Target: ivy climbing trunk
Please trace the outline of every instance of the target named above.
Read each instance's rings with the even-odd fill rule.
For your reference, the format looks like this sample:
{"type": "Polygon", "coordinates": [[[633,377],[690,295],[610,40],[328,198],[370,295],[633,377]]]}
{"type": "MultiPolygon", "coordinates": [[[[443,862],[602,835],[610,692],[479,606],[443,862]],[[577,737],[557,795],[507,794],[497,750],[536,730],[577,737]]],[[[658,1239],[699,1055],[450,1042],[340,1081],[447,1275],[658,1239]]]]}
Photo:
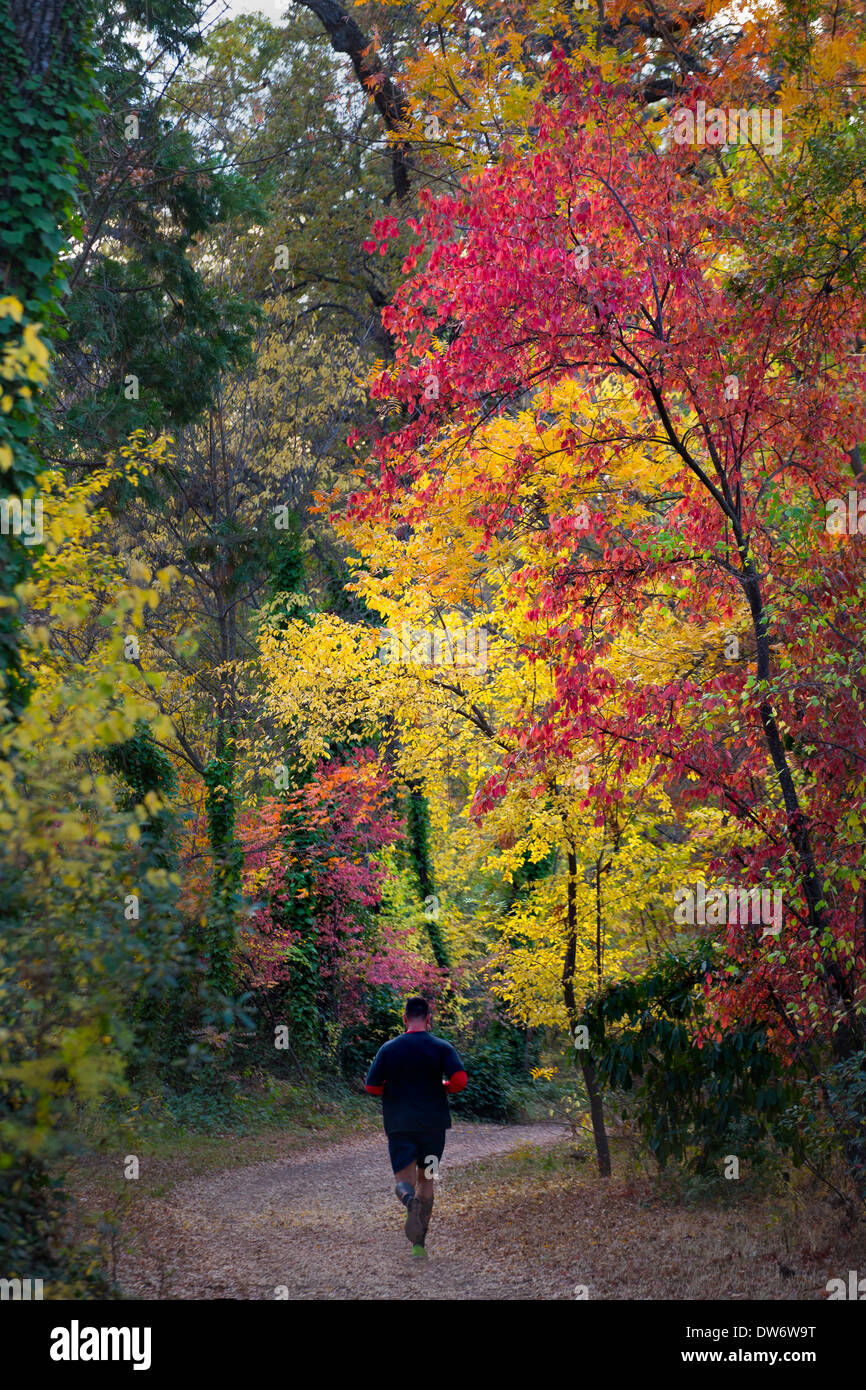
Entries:
{"type": "MultiPolygon", "coordinates": [[[[28,536],[33,529],[39,463],[33,438],[42,420],[41,390],[48,378],[47,353],[38,336],[39,330],[57,316],[65,282],[59,257],[76,207],[79,156],[74,141],[94,119],[96,91],[89,64],[93,56],[89,35],[94,0],[0,0],[0,50],[3,62],[3,98],[0,121],[0,353],[12,365],[4,375],[4,394],[12,403],[0,413],[0,507],[4,524],[0,530],[0,597],[9,598],[29,572],[33,552],[28,536]]],[[[27,701],[27,683],[22,676],[19,654],[19,622],[14,605],[0,608],[0,700],[5,701],[4,717],[16,718],[27,701]]]]}
{"type": "MultiPolygon", "coordinates": [[[[156,743],[146,722],[139,719],[132,737],[107,749],[105,766],[121,778],[124,788],[117,801],[122,810],[129,811],[146,804],[149,795],[156,794],[163,806],[141,825],[137,853],[132,859],[130,880],[126,885],[133,893],[134,912],[142,915],[142,945],[153,961],[158,961],[164,944],[165,924],[161,914],[153,911],[150,899],[150,870],[160,874],[177,873],[177,850],[174,831],[174,815],[168,803],[177,789],[177,779],[170,758],[156,743]]],[[[141,1045],[137,1047],[129,1068],[133,1074],[142,1057],[150,1064],[155,1054],[177,1053],[177,1008],[171,1009],[173,988],[164,981],[151,986],[152,973],[145,988],[136,997],[133,1014],[141,1033],[141,1045]]]]}
{"type": "Polygon", "coordinates": [[[242,849],[235,836],[235,802],[234,797],[235,741],[233,728],[219,724],[216,755],[204,770],[208,832],[213,860],[213,880],[206,936],[206,947],[209,982],[212,988],[226,995],[232,995],[234,983],[233,955],[235,943],[237,911],[241,887],[242,849]]]}
{"type": "Polygon", "coordinates": [[[286,841],[291,857],[291,865],[286,876],[281,914],[281,921],[298,935],[290,950],[290,972],[287,996],[288,1027],[292,1050],[300,1061],[314,1058],[320,1046],[324,1023],[319,1004],[321,969],[313,874],[309,862],[314,835],[302,816],[296,812],[286,825],[286,841]]]}
{"type": "Polygon", "coordinates": [[[419,784],[413,782],[409,787],[407,802],[407,826],[409,833],[410,851],[424,908],[428,934],[433,954],[438,966],[450,971],[450,957],[438,922],[438,903],[435,898],[432,860],[429,847],[429,811],[426,798],[419,784]]]}

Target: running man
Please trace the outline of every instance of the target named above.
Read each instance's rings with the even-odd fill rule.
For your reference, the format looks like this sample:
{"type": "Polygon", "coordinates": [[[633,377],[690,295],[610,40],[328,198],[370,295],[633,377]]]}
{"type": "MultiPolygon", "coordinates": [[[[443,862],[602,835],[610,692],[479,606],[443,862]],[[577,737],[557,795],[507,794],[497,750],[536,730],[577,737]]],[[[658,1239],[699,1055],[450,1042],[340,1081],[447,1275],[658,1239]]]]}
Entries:
{"type": "Polygon", "coordinates": [[[383,1118],[397,1196],[407,1209],[405,1232],[412,1245],[412,1256],[426,1256],[425,1241],[434,1202],[434,1177],[443,1153],[447,1129],[451,1127],[451,1115],[445,1092],[456,1094],[465,1088],[468,1078],[458,1053],[449,1043],[429,1033],[433,1010],[421,996],[409,997],[404,1012],[405,1033],[381,1046],[366,1077],[366,1091],[383,1097],[383,1118]]]}

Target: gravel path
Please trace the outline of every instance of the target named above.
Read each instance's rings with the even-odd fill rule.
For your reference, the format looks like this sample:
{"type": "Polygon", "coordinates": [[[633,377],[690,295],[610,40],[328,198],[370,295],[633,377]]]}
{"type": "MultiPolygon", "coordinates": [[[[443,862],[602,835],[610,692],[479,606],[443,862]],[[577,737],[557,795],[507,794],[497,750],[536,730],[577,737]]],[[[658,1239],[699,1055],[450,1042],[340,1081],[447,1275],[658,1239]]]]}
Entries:
{"type": "Polygon", "coordinates": [[[127,1296],[148,1298],[327,1299],[516,1299],[539,1296],[523,1261],[499,1259],[489,1244],[482,1250],[461,1237],[461,1166],[511,1151],[550,1144],[564,1137],[563,1127],[553,1124],[496,1126],[455,1124],[448,1136],[427,1245],[431,1259],[414,1260],[402,1228],[404,1217],[395,1197],[384,1135],[354,1139],[287,1155],[284,1162],[268,1162],[182,1182],[165,1198],[148,1200],[135,1248],[120,1259],[119,1280],[127,1296]]]}

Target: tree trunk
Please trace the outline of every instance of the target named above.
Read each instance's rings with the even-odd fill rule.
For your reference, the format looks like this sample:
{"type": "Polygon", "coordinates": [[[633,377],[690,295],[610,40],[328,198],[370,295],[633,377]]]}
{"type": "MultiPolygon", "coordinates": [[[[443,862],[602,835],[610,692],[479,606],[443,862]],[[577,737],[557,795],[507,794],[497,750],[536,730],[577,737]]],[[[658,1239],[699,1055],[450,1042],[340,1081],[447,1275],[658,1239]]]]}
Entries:
{"type": "MultiPolygon", "coordinates": [[[[356,21],[334,0],[298,0],[315,14],[328,34],[333,51],[349,55],[357,79],[365,95],[372,98],[389,133],[399,135],[410,119],[409,103],[405,93],[389,71],[385,69],[377,53],[373,39],[363,32],[356,21]]],[[[410,145],[404,140],[397,140],[392,147],[392,180],[394,193],[399,200],[406,199],[410,188],[410,145]]]]}
{"type": "Polygon", "coordinates": [[[589,1102],[600,1177],[607,1177],[611,1176],[611,1164],[608,1137],[606,1133],[602,1096],[598,1087],[594,1064],[588,1054],[581,1051],[580,1062],[589,1102]]]}
{"type": "MultiPolygon", "coordinates": [[[[808,909],[810,925],[817,938],[823,934],[826,921],[822,907],[824,887],[814,856],[808,821],[803,813],[772,705],[765,697],[759,706],[759,715],[766,745],[775,770],[786,810],[788,837],[796,855],[808,909]]],[[[864,1037],[855,1017],[855,1005],[850,981],[837,962],[822,955],[818,967],[825,980],[831,1002],[844,1010],[845,1020],[834,1032],[832,1044],[835,1055],[841,1062],[863,1047],[864,1037]]],[[[756,677],[759,682],[769,682],[771,672],[769,627],[758,577],[753,561],[747,557],[742,535],[735,531],[743,567],[743,585],[750,609],[756,642],[756,677]]]]}
{"type": "MultiPolygon", "coordinates": [[[[567,884],[567,936],[566,951],[562,977],[563,991],[571,1036],[575,1037],[578,1023],[574,979],[576,960],[577,930],[576,896],[577,859],[573,843],[569,843],[567,858],[568,875],[567,884]]],[[[608,1138],[605,1127],[602,1096],[598,1088],[595,1069],[590,1057],[582,1051],[580,1063],[589,1101],[596,1150],[599,1175],[605,1177],[611,1176],[611,1164],[608,1138]]]]}

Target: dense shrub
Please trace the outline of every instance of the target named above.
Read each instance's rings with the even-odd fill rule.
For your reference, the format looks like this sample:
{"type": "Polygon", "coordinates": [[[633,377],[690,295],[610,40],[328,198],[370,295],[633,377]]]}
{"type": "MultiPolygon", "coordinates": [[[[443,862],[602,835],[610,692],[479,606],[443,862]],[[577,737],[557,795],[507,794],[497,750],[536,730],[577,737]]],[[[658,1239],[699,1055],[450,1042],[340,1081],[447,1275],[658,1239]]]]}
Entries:
{"type": "Polygon", "coordinates": [[[516,1103],[513,1091],[515,1076],[508,1047],[497,1041],[485,1041],[477,1046],[460,1049],[469,1079],[465,1091],[453,1098],[452,1105],[456,1115],[502,1122],[512,1119],[516,1112],[516,1103]]]}
{"type": "Polygon", "coordinates": [[[347,1026],[343,1031],[339,1047],[341,1071],[347,1081],[362,1081],[373,1059],[381,1046],[390,1039],[400,1034],[403,1028],[402,1015],[405,1000],[389,987],[384,985],[371,991],[367,1002],[367,1017],[365,1023],[347,1026]]]}
{"type": "Polygon", "coordinates": [[[683,1161],[696,1172],[715,1171],[722,1156],[747,1150],[753,1154],[770,1134],[776,1147],[798,1161],[804,1152],[801,1133],[795,1119],[802,1101],[803,1081],[769,1049],[763,1029],[749,1025],[710,1037],[704,1029],[702,982],[713,967],[714,949],[710,942],[698,941],[687,951],[665,953],[644,974],[618,983],[590,1003],[583,1014],[600,1083],[608,1090],[618,1090],[630,1097],[625,1106],[645,1145],[662,1167],[670,1160],[683,1161]]]}

